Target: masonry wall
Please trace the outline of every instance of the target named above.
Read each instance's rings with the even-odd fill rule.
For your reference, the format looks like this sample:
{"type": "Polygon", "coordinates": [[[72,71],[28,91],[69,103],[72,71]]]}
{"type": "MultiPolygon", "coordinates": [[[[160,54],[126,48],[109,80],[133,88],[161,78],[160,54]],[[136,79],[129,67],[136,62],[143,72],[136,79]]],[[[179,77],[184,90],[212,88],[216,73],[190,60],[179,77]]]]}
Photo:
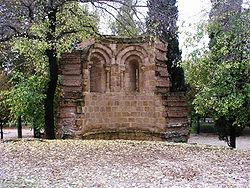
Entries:
{"type": "Polygon", "coordinates": [[[77,123],[79,132],[76,134],[81,135],[90,132],[107,132],[105,131],[116,132],[137,131],[156,132],[163,132],[165,128],[165,118],[163,117],[164,111],[160,97],[148,94],[148,95],[135,94],[115,93],[102,94],[96,93],[92,93],[85,96],[85,105],[82,109],[81,115],[78,117],[77,123]]]}
{"type": "Polygon", "coordinates": [[[180,141],[186,141],[188,136],[187,121],[187,113],[186,102],[184,93],[171,93],[169,90],[171,83],[170,83],[166,65],[164,63],[166,55],[166,46],[163,42],[149,40],[136,42],[126,41],[118,41],[113,39],[108,41],[88,42],[82,43],[82,48],[73,53],[64,55],[61,61],[62,93],[58,113],[58,136],[68,138],[78,138],[89,139],[93,138],[108,139],[117,139],[161,140],[180,141]]]}

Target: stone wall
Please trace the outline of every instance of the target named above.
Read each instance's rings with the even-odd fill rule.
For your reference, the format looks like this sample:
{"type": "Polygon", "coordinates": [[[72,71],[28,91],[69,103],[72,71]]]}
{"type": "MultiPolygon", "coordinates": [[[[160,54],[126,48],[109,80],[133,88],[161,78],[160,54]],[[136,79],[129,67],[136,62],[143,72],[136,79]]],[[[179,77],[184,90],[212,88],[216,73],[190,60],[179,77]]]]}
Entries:
{"type": "Polygon", "coordinates": [[[58,136],[65,138],[80,138],[89,139],[93,138],[108,139],[113,139],[117,138],[124,139],[157,140],[186,141],[188,135],[186,102],[184,93],[171,93],[169,89],[171,85],[166,65],[164,63],[166,55],[166,45],[160,41],[155,41],[149,38],[123,39],[108,38],[97,41],[92,40],[83,42],[79,45],[79,49],[72,53],[64,55],[61,60],[62,94],[59,108],[58,119],[58,136]]]}

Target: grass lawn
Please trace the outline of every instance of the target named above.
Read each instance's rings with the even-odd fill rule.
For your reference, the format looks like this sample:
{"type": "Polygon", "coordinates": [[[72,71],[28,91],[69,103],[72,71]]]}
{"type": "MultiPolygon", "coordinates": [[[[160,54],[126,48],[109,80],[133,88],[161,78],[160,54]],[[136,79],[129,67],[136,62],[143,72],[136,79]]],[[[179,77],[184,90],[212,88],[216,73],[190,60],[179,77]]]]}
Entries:
{"type": "Polygon", "coordinates": [[[250,151],[238,150],[233,150],[223,147],[213,147],[198,145],[174,144],[162,142],[116,141],[88,140],[90,141],[78,140],[56,140],[52,141],[44,140],[23,140],[21,141],[14,141],[0,142],[0,187],[33,187],[37,188],[52,187],[58,188],[59,187],[115,187],[119,188],[124,187],[216,187],[250,187],[250,151]]]}

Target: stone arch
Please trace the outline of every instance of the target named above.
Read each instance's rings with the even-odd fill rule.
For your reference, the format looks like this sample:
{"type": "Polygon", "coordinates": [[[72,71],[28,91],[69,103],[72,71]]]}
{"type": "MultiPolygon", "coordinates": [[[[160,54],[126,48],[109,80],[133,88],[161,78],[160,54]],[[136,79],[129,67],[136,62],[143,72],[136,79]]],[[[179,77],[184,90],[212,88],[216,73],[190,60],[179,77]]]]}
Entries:
{"type": "Polygon", "coordinates": [[[109,54],[105,51],[101,49],[95,48],[91,51],[91,52],[89,56],[88,61],[91,62],[91,58],[94,56],[99,58],[97,59],[104,61],[106,65],[107,64],[110,64],[111,62],[111,58],[109,54]]]}
{"type": "Polygon", "coordinates": [[[141,46],[137,45],[131,45],[121,49],[117,54],[116,58],[116,62],[122,67],[124,67],[125,71],[126,72],[123,72],[121,77],[122,77],[123,84],[123,88],[127,91],[133,92],[137,91],[138,92],[144,88],[144,72],[143,70],[145,65],[149,63],[149,59],[147,51],[141,46]]]}
{"type": "Polygon", "coordinates": [[[98,92],[102,93],[108,91],[110,87],[110,70],[109,68],[111,63],[111,59],[112,51],[108,47],[98,44],[97,43],[93,49],[92,49],[90,54],[88,58],[89,78],[89,91],[92,92],[98,92]]]}
{"type": "Polygon", "coordinates": [[[132,45],[121,49],[117,54],[116,59],[117,63],[121,65],[121,66],[125,66],[125,63],[128,57],[133,56],[138,56],[141,60],[142,63],[145,64],[149,63],[148,53],[147,52],[143,47],[136,45],[132,45]]]}
{"type": "Polygon", "coordinates": [[[100,44],[96,43],[94,46],[94,49],[100,49],[101,50],[108,55],[110,59],[111,59],[111,58],[113,55],[113,51],[110,47],[100,44]]]}

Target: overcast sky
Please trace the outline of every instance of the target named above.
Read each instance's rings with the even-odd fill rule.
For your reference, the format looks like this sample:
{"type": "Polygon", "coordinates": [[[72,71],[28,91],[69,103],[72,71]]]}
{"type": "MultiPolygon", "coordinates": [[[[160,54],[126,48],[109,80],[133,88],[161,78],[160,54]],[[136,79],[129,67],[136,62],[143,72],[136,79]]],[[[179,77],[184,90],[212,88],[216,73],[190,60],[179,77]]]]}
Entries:
{"type": "MultiPolygon", "coordinates": [[[[210,0],[177,0],[177,2],[179,13],[179,19],[180,23],[184,22],[189,23],[199,22],[200,20],[204,18],[204,14],[210,11],[210,7],[211,9],[210,0]]],[[[139,11],[138,16],[144,18],[147,16],[147,8],[141,8],[137,10],[139,11]]],[[[146,5],[146,0],[137,0],[139,5],[146,5]]],[[[101,20],[103,23],[111,21],[107,19],[106,18],[106,17],[102,17],[101,20]]],[[[110,12],[112,12],[115,16],[116,12],[111,9],[110,8],[110,12]]],[[[107,12],[105,13],[110,16],[107,12]]]]}
{"type": "MultiPolygon", "coordinates": [[[[179,33],[179,38],[180,46],[182,49],[182,53],[183,51],[182,57],[185,58],[185,55],[192,50],[192,46],[188,49],[185,47],[183,45],[187,36],[186,37],[185,32],[190,32],[194,34],[196,32],[195,25],[201,22],[207,21],[209,18],[209,13],[211,8],[211,4],[210,0],[178,0],[179,20],[178,19],[179,33]]],[[[246,8],[250,8],[250,0],[243,0],[243,7],[246,8]]],[[[209,40],[208,35],[203,42],[208,43],[209,40]]]]}
{"type": "MultiPolygon", "coordinates": [[[[183,58],[189,49],[184,48],[183,45],[184,42],[186,37],[185,32],[188,32],[195,33],[195,25],[201,22],[208,20],[208,17],[211,6],[210,0],[177,0],[177,2],[179,13],[179,18],[178,22],[179,30],[179,37],[180,47],[182,48],[183,54],[183,58]]],[[[110,34],[110,32],[108,28],[107,27],[109,21],[110,23],[110,19],[101,19],[101,31],[105,34],[110,34]]],[[[145,8],[140,10],[140,11],[144,17],[145,17],[147,13],[147,9],[145,8]]],[[[245,3],[245,7],[249,8],[250,2],[250,0],[243,0],[245,3]]],[[[141,4],[145,4],[147,0],[138,0],[141,4]]]]}
{"type": "Polygon", "coordinates": [[[196,22],[200,21],[206,13],[208,13],[211,8],[211,5],[210,0],[178,0],[178,1],[179,19],[183,21],[196,22]]]}
{"type": "MultiPolygon", "coordinates": [[[[209,18],[209,14],[211,7],[211,5],[210,0],[178,0],[179,20],[178,19],[179,33],[179,37],[180,47],[182,50],[182,56],[184,59],[188,52],[192,51],[192,47],[191,46],[188,50],[185,46],[184,48],[184,43],[187,37],[185,33],[188,32],[195,34],[196,30],[195,25],[196,25],[201,22],[207,21],[209,18]]],[[[207,39],[203,41],[208,44],[208,36],[207,39]]]]}

